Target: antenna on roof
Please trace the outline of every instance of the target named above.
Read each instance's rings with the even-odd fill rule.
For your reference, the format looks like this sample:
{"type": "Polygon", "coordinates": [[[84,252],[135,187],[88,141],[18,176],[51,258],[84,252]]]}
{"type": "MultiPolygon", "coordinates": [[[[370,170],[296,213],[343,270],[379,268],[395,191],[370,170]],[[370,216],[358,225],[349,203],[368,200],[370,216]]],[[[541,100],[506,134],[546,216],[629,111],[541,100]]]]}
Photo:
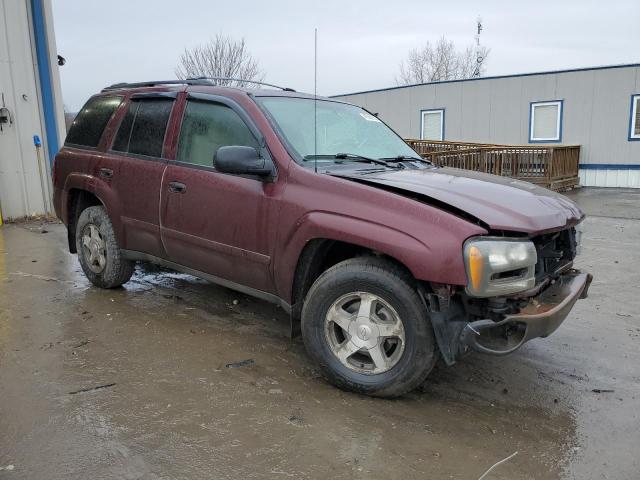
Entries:
{"type": "Polygon", "coordinates": [[[314,170],[317,174],[317,26],[314,32],[314,170]]]}

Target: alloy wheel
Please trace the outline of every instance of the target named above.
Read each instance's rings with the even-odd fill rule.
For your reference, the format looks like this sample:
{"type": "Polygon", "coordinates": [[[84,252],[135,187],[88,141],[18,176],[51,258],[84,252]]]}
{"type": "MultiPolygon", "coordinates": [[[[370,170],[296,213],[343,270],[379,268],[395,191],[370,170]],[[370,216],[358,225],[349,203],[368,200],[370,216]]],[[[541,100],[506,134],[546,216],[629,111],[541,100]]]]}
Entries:
{"type": "Polygon", "coordinates": [[[95,273],[101,273],[104,269],[106,265],[106,244],[97,226],[90,223],[85,226],[82,235],[82,240],[83,254],[87,264],[91,271],[95,273]]]}
{"type": "Polygon", "coordinates": [[[379,296],[368,292],[354,292],[342,296],[333,303],[326,314],[325,323],[325,334],[331,351],[343,365],[354,371],[367,374],[378,374],[388,371],[396,365],[402,356],[405,344],[405,333],[403,324],[395,309],[379,296]]]}

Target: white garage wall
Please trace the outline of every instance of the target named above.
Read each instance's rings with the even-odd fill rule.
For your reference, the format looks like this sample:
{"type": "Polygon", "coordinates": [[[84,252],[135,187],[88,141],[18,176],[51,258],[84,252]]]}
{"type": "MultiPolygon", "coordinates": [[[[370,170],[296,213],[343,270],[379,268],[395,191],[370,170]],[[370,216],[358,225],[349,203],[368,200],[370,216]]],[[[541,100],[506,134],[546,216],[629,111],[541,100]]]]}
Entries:
{"type": "MultiPolygon", "coordinates": [[[[11,113],[13,124],[3,124],[0,134],[0,207],[4,219],[20,218],[27,215],[38,215],[52,212],[51,200],[50,171],[38,78],[38,67],[35,50],[31,5],[30,0],[3,0],[0,4],[0,108],[4,97],[4,105],[11,113]],[[39,152],[40,159],[33,138],[36,134],[42,139],[43,145],[39,152]]],[[[58,84],[53,85],[56,90],[58,109],[61,114],[62,108],[58,84]]],[[[46,0],[43,4],[45,12],[50,9],[50,3],[46,0]]],[[[58,81],[57,66],[53,76],[54,82],[58,81]]],[[[50,54],[56,56],[55,43],[50,54]]],[[[52,31],[47,33],[48,38],[53,36],[52,31]]]]}

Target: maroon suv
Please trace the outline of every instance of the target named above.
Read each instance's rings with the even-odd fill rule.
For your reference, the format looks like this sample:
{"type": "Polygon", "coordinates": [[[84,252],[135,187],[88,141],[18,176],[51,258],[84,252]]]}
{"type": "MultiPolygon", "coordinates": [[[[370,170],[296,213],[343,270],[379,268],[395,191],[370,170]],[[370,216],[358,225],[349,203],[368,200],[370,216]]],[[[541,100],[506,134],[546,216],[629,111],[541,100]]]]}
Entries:
{"type": "Polygon", "coordinates": [[[114,85],[91,98],[79,113],[54,164],[55,210],[68,228],[69,246],[94,286],[114,289],[130,280],[136,261],[151,262],[200,277],[224,286],[277,303],[290,313],[294,335],[300,328],[308,352],[330,381],[341,388],[379,396],[399,396],[423,382],[440,356],[448,366],[470,350],[499,355],[510,353],[532,338],[548,336],[560,325],[578,298],[585,297],[592,276],[571,268],[579,246],[582,211],[566,197],[521,181],[433,165],[422,158],[373,113],[344,102],[283,90],[221,87],[206,79],[114,85]]]}

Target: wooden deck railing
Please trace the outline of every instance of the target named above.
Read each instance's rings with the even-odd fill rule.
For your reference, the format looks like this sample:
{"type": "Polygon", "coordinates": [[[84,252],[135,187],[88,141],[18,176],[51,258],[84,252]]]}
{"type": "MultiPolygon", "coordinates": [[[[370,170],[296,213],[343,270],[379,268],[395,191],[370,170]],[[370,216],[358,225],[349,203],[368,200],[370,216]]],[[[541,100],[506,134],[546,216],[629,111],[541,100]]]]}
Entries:
{"type": "Polygon", "coordinates": [[[437,165],[471,170],[505,176],[527,181],[558,191],[570,189],[579,185],[578,169],[579,163],[580,146],[558,145],[521,146],[509,145],[484,144],[465,142],[432,141],[407,139],[407,143],[425,158],[437,165]]]}
{"type": "Polygon", "coordinates": [[[404,140],[417,152],[421,154],[421,155],[433,152],[457,150],[469,148],[491,147],[496,145],[490,144],[475,143],[469,142],[447,141],[426,140],[410,139],[404,140]]]}

